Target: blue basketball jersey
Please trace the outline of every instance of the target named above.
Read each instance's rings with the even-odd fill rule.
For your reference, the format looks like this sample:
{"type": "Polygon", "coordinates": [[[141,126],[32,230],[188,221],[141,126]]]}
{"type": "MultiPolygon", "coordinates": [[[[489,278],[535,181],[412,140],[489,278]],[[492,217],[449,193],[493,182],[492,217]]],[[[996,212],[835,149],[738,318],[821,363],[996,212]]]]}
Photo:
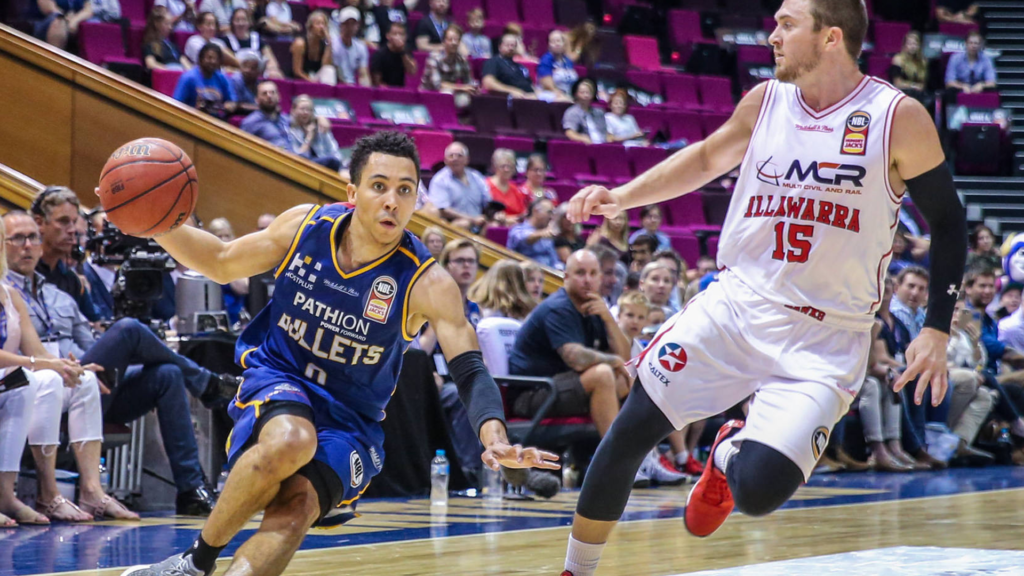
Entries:
{"type": "Polygon", "coordinates": [[[268,369],[301,384],[311,393],[340,403],[373,421],[383,420],[385,407],[395,388],[401,367],[403,354],[415,335],[407,333],[410,294],[415,283],[434,261],[426,247],[411,233],[406,230],[399,245],[379,259],[353,271],[343,271],[336,256],[343,232],[349,222],[353,207],[345,203],[313,208],[303,221],[287,255],[278,268],[272,299],[241,335],[236,346],[236,362],[249,371],[268,369]]]}

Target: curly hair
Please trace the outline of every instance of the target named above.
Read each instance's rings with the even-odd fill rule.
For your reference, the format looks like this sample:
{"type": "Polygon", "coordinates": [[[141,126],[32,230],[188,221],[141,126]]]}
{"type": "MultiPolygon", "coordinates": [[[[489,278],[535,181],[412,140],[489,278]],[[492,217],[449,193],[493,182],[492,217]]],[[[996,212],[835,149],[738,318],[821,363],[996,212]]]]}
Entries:
{"type": "Polygon", "coordinates": [[[527,290],[524,271],[515,261],[503,260],[498,262],[493,266],[478,280],[471,286],[467,294],[468,299],[477,303],[481,308],[494,310],[506,317],[518,320],[524,320],[537,304],[527,290]]]}
{"type": "Polygon", "coordinates": [[[356,141],[351,157],[350,168],[350,175],[353,184],[359,185],[363,170],[369,158],[374,153],[376,153],[410,159],[415,166],[417,184],[420,179],[420,160],[416,146],[410,137],[400,132],[392,131],[381,131],[371,135],[363,137],[356,141]]]}

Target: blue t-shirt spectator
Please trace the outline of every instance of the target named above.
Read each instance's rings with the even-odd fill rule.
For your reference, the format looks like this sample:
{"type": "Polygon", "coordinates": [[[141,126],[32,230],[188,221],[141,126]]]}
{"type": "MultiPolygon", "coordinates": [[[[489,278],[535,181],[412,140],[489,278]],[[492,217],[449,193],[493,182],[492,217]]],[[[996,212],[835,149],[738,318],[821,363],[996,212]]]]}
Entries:
{"type": "Polygon", "coordinates": [[[240,127],[243,131],[263,139],[276,146],[285,150],[292,151],[289,132],[291,120],[286,113],[280,112],[273,116],[268,115],[261,110],[257,110],[248,115],[243,121],[240,127]]]}
{"type": "Polygon", "coordinates": [[[552,237],[542,238],[532,243],[528,242],[527,237],[538,231],[528,220],[511,228],[507,243],[508,248],[534,260],[541,265],[557,269],[561,267],[561,262],[557,254],[552,237]]]}
{"type": "Polygon", "coordinates": [[[194,107],[199,107],[200,102],[204,102],[208,110],[222,107],[225,102],[236,102],[237,98],[231,83],[221,70],[217,70],[210,77],[204,76],[200,67],[197,66],[182,74],[175,89],[174,98],[181,102],[194,107]]]}
{"type": "Polygon", "coordinates": [[[950,58],[946,70],[945,80],[947,84],[954,81],[972,85],[982,82],[995,82],[996,78],[994,66],[990,57],[981,50],[973,64],[968,58],[966,52],[955,53],[950,58]]]}
{"type": "Polygon", "coordinates": [[[603,352],[609,351],[608,336],[603,321],[596,315],[584,316],[575,307],[564,288],[560,288],[540,304],[527,318],[517,335],[509,361],[510,374],[546,377],[572,371],[557,352],[564,344],[575,343],[603,352]]]}
{"type": "Polygon", "coordinates": [[[576,71],[572,60],[564,55],[556,56],[549,51],[540,58],[537,69],[537,73],[538,81],[545,77],[552,77],[555,85],[560,91],[566,94],[571,94],[572,85],[578,80],[578,75],[576,71]]]}

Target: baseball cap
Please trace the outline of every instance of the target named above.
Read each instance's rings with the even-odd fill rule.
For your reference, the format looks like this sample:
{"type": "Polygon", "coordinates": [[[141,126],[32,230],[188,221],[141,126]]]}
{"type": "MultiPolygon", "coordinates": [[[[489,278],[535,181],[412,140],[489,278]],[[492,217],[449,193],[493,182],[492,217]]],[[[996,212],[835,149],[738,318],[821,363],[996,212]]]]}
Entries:
{"type": "Polygon", "coordinates": [[[340,16],[339,21],[343,23],[349,20],[353,20],[360,21],[361,17],[359,10],[354,7],[350,6],[343,8],[340,12],[340,16]]]}

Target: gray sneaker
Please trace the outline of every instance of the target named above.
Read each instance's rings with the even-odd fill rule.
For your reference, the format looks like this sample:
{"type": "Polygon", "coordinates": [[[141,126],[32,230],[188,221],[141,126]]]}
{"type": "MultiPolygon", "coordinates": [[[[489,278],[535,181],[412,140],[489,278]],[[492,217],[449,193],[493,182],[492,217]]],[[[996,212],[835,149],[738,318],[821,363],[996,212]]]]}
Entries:
{"type": "Polygon", "coordinates": [[[157,564],[146,566],[134,566],[122,572],[121,576],[210,576],[198,568],[193,564],[191,556],[183,558],[182,554],[177,554],[157,564]]]}

